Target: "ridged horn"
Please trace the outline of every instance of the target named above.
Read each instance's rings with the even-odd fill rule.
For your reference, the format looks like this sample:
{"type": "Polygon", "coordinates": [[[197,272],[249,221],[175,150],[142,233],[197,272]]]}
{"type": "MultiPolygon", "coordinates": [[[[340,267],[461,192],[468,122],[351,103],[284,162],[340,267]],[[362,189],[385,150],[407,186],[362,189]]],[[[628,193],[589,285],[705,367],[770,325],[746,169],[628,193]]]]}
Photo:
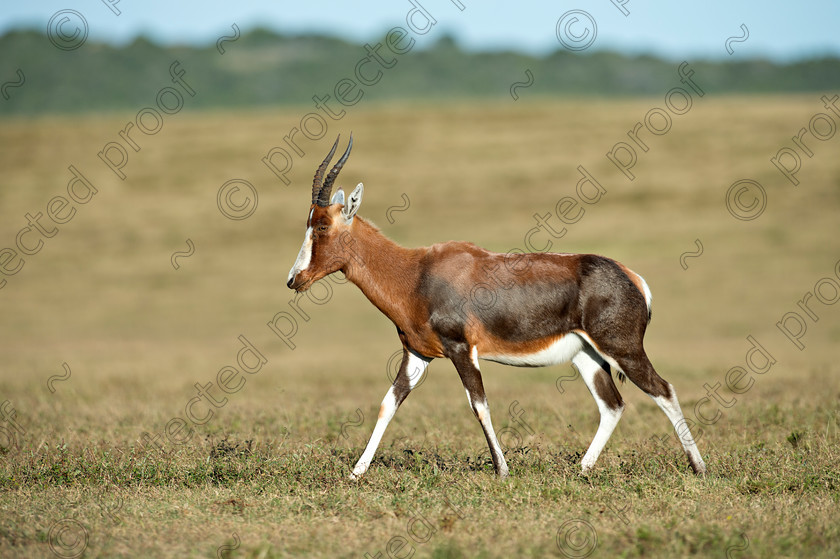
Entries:
{"type": "Polygon", "coordinates": [[[352,133],[351,132],[347,149],[330,171],[326,178],[315,203],[320,206],[324,207],[329,205],[329,200],[333,185],[334,182],[350,154],[353,143],[352,133]]]}
{"type": "Polygon", "coordinates": [[[312,204],[316,204],[319,195],[322,188],[322,184],[323,176],[334,154],[339,142],[340,134],[336,140],[329,153],[318,168],[314,176],[312,188],[312,204]]]}

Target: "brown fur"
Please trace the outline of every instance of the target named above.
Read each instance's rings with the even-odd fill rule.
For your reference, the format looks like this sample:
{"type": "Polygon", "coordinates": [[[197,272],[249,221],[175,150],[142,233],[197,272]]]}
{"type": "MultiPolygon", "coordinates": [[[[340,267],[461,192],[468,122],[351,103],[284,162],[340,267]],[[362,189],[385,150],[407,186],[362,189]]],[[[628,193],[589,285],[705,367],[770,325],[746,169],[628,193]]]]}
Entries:
{"type": "MultiPolygon", "coordinates": [[[[649,395],[671,397],[671,386],[656,373],[643,348],[643,337],[650,317],[642,278],[620,263],[597,255],[537,253],[508,255],[489,252],[469,242],[449,242],[421,248],[403,248],[383,235],[375,226],[356,215],[348,224],[341,214],[342,204],[326,206],[313,205],[308,226],[314,230],[310,265],[290,279],[287,286],[301,292],[317,280],[340,269],[397,328],[404,352],[400,373],[393,384],[394,404],[397,408],[411,390],[406,370],[410,352],[427,359],[448,357],[455,365],[486,436],[498,475],[507,476],[507,466],[491,425],[481,376],[471,354],[474,347],[479,356],[522,356],[535,354],[568,335],[579,335],[602,369],[595,372],[590,387],[594,396],[612,410],[623,410],[624,403],[609,373],[610,367],[598,354],[615,360],[622,372],[649,395]]],[[[701,474],[705,467],[691,459],[691,467],[701,474]]],[[[384,420],[388,395],[378,417],[384,420]]]]}

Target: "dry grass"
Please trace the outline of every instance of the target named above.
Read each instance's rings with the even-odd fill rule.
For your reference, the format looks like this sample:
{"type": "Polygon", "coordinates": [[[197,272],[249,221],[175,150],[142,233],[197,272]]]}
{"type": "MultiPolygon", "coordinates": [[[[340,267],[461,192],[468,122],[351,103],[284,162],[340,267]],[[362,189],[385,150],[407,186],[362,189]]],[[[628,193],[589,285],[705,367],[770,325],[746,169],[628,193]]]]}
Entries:
{"type": "Polygon", "coordinates": [[[702,99],[663,136],[650,136],[630,182],[603,156],[660,99],[605,103],[596,101],[377,107],[351,111],[319,142],[303,140],[287,188],[259,161],[308,110],[168,115],[160,134],[139,137],[141,152],[130,152],[126,182],[119,181],[96,156],[106,142],[114,141],[130,115],[4,121],[0,130],[0,247],[12,247],[27,213],[44,212],[50,199],[65,192],[71,163],[99,190],[0,290],[0,402],[8,400],[24,433],[11,444],[7,420],[0,431],[0,552],[5,556],[68,556],[84,547],[86,556],[355,556],[387,554],[388,541],[409,542],[391,556],[440,557],[581,556],[596,542],[593,556],[838,556],[838,372],[839,306],[810,301],[819,321],[809,321],[800,352],[775,326],[788,311],[822,278],[839,279],[840,239],[836,236],[840,178],[837,139],[812,144],[814,158],[804,158],[797,188],[786,182],[768,160],[823,106],[810,97],[702,99]],[[400,347],[393,327],[352,285],[334,285],[330,302],[299,301],[310,320],[300,320],[292,351],[265,325],[294,298],[283,284],[301,241],[312,173],[338,130],[353,130],[356,146],[339,184],[367,186],[361,212],[405,246],[462,238],[499,251],[522,247],[535,212],[552,212],[558,199],[574,194],[578,164],[593,173],[608,192],[554,247],[559,251],[604,253],[644,274],[654,293],[654,318],[647,335],[647,349],[660,373],[676,386],[688,418],[716,382],[732,407],[705,402],[702,413],[723,415],[697,441],[710,469],[705,480],[690,475],[674,437],[664,415],[631,384],[621,389],[630,406],[591,476],[579,475],[579,461],[597,427],[597,409],[580,381],[554,382],[573,373],[570,367],[530,370],[484,364],[484,378],[498,430],[506,430],[511,480],[495,481],[485,445],[451,364],[439,360],[398,414],[366,479],[356,484],[344,479],[369,436],[387,382],[387,359],[400,347]],[[235,364],[242,334],[269,360],[186,443],[157,449],[138,444],[143,432],[160,433],[196,393],[195,383],[213,383],[220,368],[235,364]],[[728,186],[744,177],[760,181],[768,195],[767,211],[754,221],[736,221],[723,203],[728,186]],[[215,206],[218,188],[231,178],[247,179],[260,191],[257,212],[245,221],[227,220],[215,206]],[[745,394],[726,390],[726,372],[745,363],[749,335],[758,340],[777,361],[745,394]],[[534,436],[512,422],[507,408],[517,401],[534,436]],[[195,254],[170,265],[172,252],[187,250],[187,238],[195,242],[195,254]],[[679,255],[695,251],[695,238],[703,243],[704,253],[680,266],[679,255]]]}

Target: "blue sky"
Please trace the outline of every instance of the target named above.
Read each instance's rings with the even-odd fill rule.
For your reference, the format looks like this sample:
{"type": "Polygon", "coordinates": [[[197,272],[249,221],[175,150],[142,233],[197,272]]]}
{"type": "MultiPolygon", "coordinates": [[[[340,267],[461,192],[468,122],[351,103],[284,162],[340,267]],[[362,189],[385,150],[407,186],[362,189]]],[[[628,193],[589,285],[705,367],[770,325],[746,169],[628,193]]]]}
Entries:
{"type": "MultiPolygon", "coordinates": [[[[155,0],[38,0],[34,2],[5,2],[0,14],[0,34],[17,27],[45,29],[52,15],[68,8],[82,14],[89,27],[89,38],[122,44],[142,33],[165,43],[208,44],[231,31],[234,22],[244,31],[259,25],[286,32],[318,32],[361,41],[376,38],[395,25],[404,25],[413,2],[418,3],[437,21],[419,41],[420,46],[451,33],[461,45],[472,50],[513,49],[540,55],[563,47],[558,39],[558,19],[571,10],[585,10],[597,26],[590,50],[611,49],[630,54],[650,53],[672,59],[765,57],[781,61],[828,54],[840,55],[840,3],[832,0],[791,2],[746,0],[672,1],[647,2],[628,0],[623,4],[628,16],[609,0],[519,2],[492,0],[410,0],[314,1],[260,0],[184,2],[155,0]],[[743,37],[742,24],[747,27],[749,39],[730,43],[733,56],[726,51],[726,39],[743,37]],[[113,13],[105,3],[113,3],[120,14],[113,13]]],[[[565,28],[582,38],[592,24],[580,18],[565,28]]]]}

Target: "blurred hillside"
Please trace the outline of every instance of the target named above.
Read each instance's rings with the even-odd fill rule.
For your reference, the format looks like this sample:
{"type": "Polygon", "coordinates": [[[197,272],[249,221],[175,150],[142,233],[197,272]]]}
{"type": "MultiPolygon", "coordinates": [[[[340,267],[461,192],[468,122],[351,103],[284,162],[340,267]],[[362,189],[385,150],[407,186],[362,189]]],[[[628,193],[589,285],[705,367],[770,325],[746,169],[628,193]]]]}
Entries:
{"type": "MultiPolygon", "coordinates": [[[[189,108],[255,107],[273,105],[311,104],[313,95],[334,95],[335,86],[344,78],[354,78],[358,62],[370,56],[364,45],[323,36],[287,36],[264,30],[255,30],[223,45],[223,55],[213,43],[204,47],[161,46],[140,38],[122,48],[89,40],[76,50],[67,51],[56,48],[45,34],[35,31],[15,31],[0,37],[0,82],[21,81],[16,72],[23,72],[25,83],[17,87],[6,87],[0,105],[0,114],[64,113],[139,108],[150,104],[162,86],[169,85],[168,68],[177,59],[187,73],[185,78],[198,94],[189,102],[189,108]]],[[[541,58],[510,52],[465,52],[448,36],[424,51],[416,46],[400,56],[387,49],[384,36],[378,54],[389,67],[372,60],[361,71],[377,84],[360,88],[364,102],[390,100],[428,100],[462,98],[510,98],[510,86],[516,82],[527,83],[526,69],[533,75],[533,84],[526,89],[528,97],[587,96],[660,96],[677,84],[676,62],[648,56],[628,57],[614,52],[574,53],[562,49],[541,58]]],[[[763,60],[715,62],[688,60],[695,72],[694,80],[708,93],[751,94],[827,91],[840,88],[840,58],[826,58],[778,64],[763,60]]]]}

